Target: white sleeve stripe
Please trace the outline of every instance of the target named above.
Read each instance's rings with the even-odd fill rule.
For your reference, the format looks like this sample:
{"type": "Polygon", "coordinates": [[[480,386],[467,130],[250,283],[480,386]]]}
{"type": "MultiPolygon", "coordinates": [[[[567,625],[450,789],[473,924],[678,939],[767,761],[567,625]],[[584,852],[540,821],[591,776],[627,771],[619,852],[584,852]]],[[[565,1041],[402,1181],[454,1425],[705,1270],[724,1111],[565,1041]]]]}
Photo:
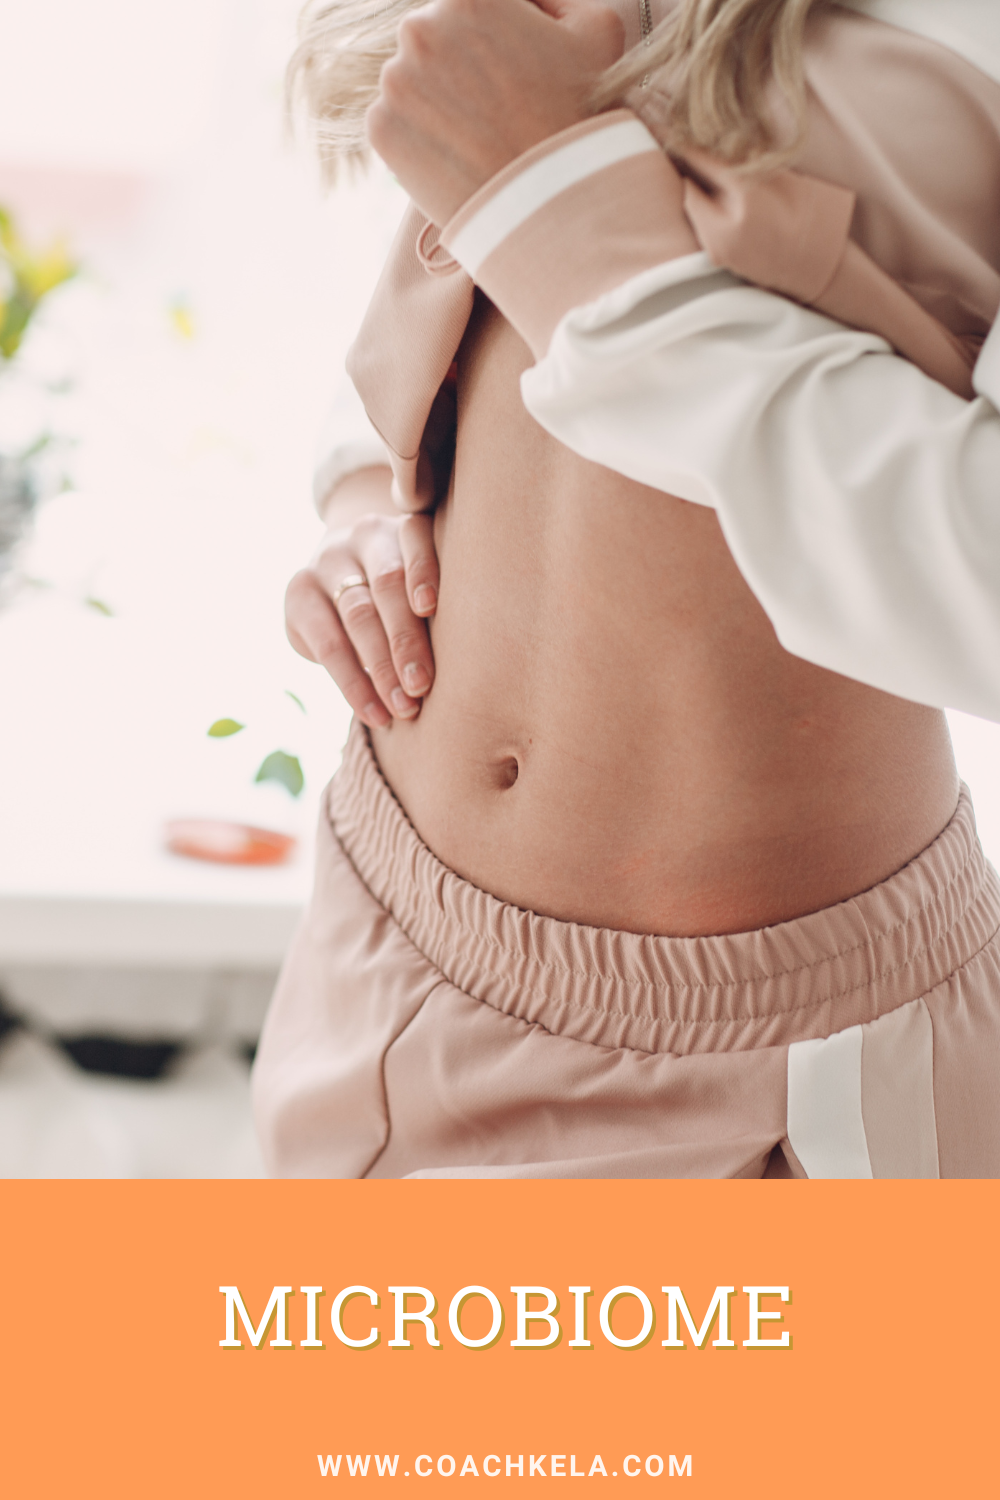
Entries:
{"type": "Polygon", "coordinates": [[[638,119],[621,121],[579,137],[531,164],[502,187],[450,240],[448,249],[470,275],[474,276],[482,263],[506,238],[533,214],[566,189],[609,166],[645,152],[659,150],[656,140],[638,119]]]}
{"type": "Polygon", "coordinates": [[[981,350],[973,372],[973,386],[978,394],[986,397],[996,407],[1000,408],[1000,321],[995,321],[981,350]]]}

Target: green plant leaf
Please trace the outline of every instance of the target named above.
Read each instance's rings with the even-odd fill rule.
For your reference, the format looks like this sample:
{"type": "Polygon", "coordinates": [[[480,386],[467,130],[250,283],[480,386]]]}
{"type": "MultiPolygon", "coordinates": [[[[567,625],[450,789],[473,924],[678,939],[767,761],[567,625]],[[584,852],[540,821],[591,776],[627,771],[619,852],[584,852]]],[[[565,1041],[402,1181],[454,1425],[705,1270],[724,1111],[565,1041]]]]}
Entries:
{"type": "Polygon", "coordinates": [[[285,693],[299,708],[305,715],[307,711],[303,702],[293,691],[285,689],[285,693]]]}
{"type": "Polygon", "coordinates": [[[89,608],[106,617],[113,617],[115,612],[105,601],[95,596],[86,596],[83,602],[89,608]]]}
{"type": "Polygon", "coordinates": [[[210,737],[221,738],[232,736],[242,731],[245,725],[230,718],[219,718],[209,728],[207,733],[210,737]]]}
{"type": "Polygon", "coordinates": [[[261,764],[254,779],[256,783],[275,781],[285,787],[292,797],[299,797],[304,787],[305,781],[299,759],[281,750],[276,750],[267,756],[261,764]]]}
{"type": "Polygon", "coordinates": [[[20,452],[19,457],[21,462],[28,462],[54,443],[55,435],[49,431],[43,431],[36,439],[20,452]]]}

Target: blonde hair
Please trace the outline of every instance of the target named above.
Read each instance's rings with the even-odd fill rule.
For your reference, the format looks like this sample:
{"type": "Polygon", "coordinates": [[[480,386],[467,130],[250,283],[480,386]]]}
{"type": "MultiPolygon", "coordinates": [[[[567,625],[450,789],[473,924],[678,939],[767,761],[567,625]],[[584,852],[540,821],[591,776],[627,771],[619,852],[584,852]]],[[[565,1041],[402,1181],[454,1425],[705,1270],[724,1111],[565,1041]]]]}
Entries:
{"type": "MultiPolygon", "coordinates": [[[[736,166],[765,166],[788,157],[802,135],[805,113],[803,34],[808,14],[827,0],[680,0],[645,44],[634,48],[600,77],[591,102],[598,111],[626,101],[647,119],[666,148],[682,154],[685,146],[700,146],[736,166]]],[[[298,44],[288,65],[286,84],[290,111],[303,104],[328,178],[334,178],[340,162],[365,158],[364,115],[377,94],[380,67],[394,54],[399,20],[423,0],[308,0],[301,18],[298,44]]]]}
{"type": "Polygon", "coordinates": [[[361,161],[368,155],[363,125],[366,111],[377,95],[380,69],[395,53],[397,28],[404,15],[425,0],[308,0],[300,16],[298,42],[286,69],[286,102],[291,115],[302,104],[326,175],[332,181],[341,162],[361,161]]]}

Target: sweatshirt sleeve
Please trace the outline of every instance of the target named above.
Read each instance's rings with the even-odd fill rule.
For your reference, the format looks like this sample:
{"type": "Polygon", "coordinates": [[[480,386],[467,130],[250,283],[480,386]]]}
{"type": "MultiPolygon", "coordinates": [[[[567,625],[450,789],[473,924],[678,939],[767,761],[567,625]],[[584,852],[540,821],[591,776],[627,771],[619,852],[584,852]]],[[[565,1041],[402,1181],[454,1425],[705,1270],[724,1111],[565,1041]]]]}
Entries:
{"type": "Polygon", "coordinates": [[[881,336],[847,328],[821,312],[762,289],[711,263],[683,214],[683,185],[645,127],[625,110],[566,132],[514,162],[466,204],[441,239],[527,340],[538,362],[521,377],[524,405],[545,430],[582,456],[683,499],[715,508],[734,558],[790,653],[905,698],[1000,720],[1000,335],[994,327],[975,368],[975,398],[967,401],[898,356],[881,336]]]}
{"type": "Polygon", "coordinates": [[[345,377],[324,424],[318,448],[318,458],[313,474],[313,499],[316,510],[322,518],[326,506],[341,481],[351,474],[366,468],[389,465],[390,459],[386,445],[368,417],[365,408],[352,383],[345,377]]]}

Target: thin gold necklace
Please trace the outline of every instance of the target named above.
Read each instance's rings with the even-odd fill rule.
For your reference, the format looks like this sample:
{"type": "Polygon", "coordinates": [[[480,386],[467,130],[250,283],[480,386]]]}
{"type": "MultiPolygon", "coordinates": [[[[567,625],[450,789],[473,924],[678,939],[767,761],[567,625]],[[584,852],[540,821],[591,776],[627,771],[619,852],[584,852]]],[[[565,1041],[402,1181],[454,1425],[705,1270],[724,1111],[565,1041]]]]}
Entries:
{"type": "MultiPolygon", "coordinates": [[[[639,10],[640,37],[642,46],[649,48],[653,27],[650,4],[650,0],[638,0],[639,10]]],[[[647,73],[642,80],[641,87],[646,88],[650,82],[650,75],[647,73]]]]}

